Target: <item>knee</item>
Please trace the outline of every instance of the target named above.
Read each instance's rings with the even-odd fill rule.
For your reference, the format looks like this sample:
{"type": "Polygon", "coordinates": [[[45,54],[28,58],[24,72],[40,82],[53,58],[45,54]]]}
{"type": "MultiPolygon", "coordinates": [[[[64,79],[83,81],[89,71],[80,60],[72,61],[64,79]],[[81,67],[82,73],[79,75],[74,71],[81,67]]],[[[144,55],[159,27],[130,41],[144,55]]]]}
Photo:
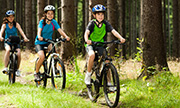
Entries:
{"type": "Polygon", "coordinates": [[[91,60],[94,60],[95,56],[94,52],[93,54],[92,52],[89,56],[90,61],[91,60]]]}
{"type": "Polygon", "coordinates": [[[39,57],[40,60],[44,60],[45,57],[44,54],[40,54],[39,57]]]}
{"type": "Polygon", "coordinates": [[[9,54],[10,54],[10,50],[12,49],[6,49],[6,53],[9,54]]]}
{"type": "Polygon", "coordinates": [[[18,57],[21,57],[21,52],[19,50],[17,53],[18,57]]]}

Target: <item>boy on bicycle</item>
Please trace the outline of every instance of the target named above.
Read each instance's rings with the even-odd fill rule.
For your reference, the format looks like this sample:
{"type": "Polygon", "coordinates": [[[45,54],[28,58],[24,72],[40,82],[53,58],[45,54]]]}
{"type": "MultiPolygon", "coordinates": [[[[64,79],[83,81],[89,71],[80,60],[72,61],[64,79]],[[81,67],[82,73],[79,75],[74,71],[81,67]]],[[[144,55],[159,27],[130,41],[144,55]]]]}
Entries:
{"type": "MultiPolygon", "coordinates": [[[[85,41],[87,44],[85,45],[86,49],[87,54],[88,52],[89,59],[88,57],[87,71],[85,77],[85,83],[86,85],[90,85],[91,77],[91,72],[93,64],[95,57],[95,53],[91,44],[92,44],[92,41],[97,42],[103,42],[107,40],[107,32],[111,32],[113,35],[119,39],[120,39],[121,43],[124,43],[125,41],[125,39],[110,25],[108,21],[104,20],[104,16],[106,11],[106,9],[103,5],[99,4],[98,4],[94,6],[92,10],[93,14],[93,15],[95,19],[91,20],[88,25],[85,32],[84,37],[85,41]]],[[[108,85],[111,85],[109,82],[108,85]]]]}

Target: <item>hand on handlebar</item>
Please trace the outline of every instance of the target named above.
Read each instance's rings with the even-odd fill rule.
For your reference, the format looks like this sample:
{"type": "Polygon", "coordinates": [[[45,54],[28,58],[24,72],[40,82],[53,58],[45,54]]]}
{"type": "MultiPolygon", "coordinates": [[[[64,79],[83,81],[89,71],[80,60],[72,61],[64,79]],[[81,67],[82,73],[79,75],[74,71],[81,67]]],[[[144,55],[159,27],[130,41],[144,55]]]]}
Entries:
{"type": "Polygon", "coordinates": [[[38,39],[39,41],[43,41],[43,37],[39,36],[38,39]]]}
{"type": "Polygon", "coordinates": [[[88,45],[92,44],[92,41],[91,40],[87,40],[86,42],[88,45]]]}
{"type": "Polygon", "coordinates": [[[70,37],[67,36],[66,39],[68,41],[70,41],[70,37]]]}
{"type": "Polygon", "coordinates": [[[2,37],[0,37],[0,41],[3,41],[5,39],[2,37]]]}
{"type": "Polygon", "coordinates": [[[124,43],[126,40],[123,38],[120,39],[121,43],[124,43]]]}
{"type": "Polygon", "coordinates": [[[24,38],[24,42],[28,42],[30,40],[28,38],[24,38]]]}

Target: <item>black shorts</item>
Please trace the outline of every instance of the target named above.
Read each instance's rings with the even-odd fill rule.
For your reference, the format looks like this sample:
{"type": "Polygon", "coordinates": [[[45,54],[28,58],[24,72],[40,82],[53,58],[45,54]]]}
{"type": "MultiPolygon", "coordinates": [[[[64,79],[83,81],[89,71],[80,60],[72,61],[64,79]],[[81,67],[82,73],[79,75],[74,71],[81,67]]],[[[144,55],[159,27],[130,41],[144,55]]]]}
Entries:
{"type": "Polygon", "coordinates": [[[35,46],[36,53],[37,52],[41,51],[39,50],[44,50],[42,51],[47,50],[43,48],[45,47],[47,47],[51,44],[43,44],[41,45],[39,44],[35,46]]]}
{"type": "MultiPolygon", "coordinates": [[[[5,41],[4,46],[5,47],[9,45],[12,49],[12,44],[10,43],[6,43],[5,41]]],[[[16,44],[15,46],[17,50],[19,48],[20,50],[20,44],[16,44]]]]}
{"type": "Polygon", "coordinates": [[[99,56],[103,55],[104,51],[104,50],[103,46],[98,46],[94,47],[90,45],[86,46],[86,52],[89,53],[89,51],[94,50],[92,51],[97,51],[98,55],[101,55],[99,56]]]}

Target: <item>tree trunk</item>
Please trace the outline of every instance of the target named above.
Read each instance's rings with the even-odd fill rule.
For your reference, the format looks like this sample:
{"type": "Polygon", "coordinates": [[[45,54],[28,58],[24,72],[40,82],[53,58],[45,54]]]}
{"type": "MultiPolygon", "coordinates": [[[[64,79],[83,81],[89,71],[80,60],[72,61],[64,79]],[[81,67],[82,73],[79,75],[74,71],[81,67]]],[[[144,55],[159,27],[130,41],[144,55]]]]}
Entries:
{"type": "MultiPolygon", "coordinates": [[[[25,8],[26,6],[25,11],[25,21],[26,25],[25,23],[26,27],[26,36],[31,40],[33,40],[32,36],[33,38],[32,33],[32,0],[25,0],[25,8]]],[[[26,49],[29,49],[29,51],[34,44],[33,45],[33,41],[31,41],[26,44],[26,49]]]]}
{"type": "MultiPolygon", "coordinates": [[[[119,9],[118,8],[119,12],[119,15],[120,19],[119,17],[119,22],[120,28],[119,26],[120,31],[119,29],[120,33],[120,35],[121,33],[123,37],[126,38],[125,35],[126,37],[125,24],[125,0],[118,0],[119,2],[119,7],[118,5],[119,9]]],[[[121,44],[120,48],[122,48],[122,51],[120,55],[124,57],[126,60],[126,52],[125,45],[122,46],[121,44]]]]}
{"type": "Polygon", "coordinates": [[[75,30],[76,26],[75,24],[76,22],[74,18],[75,16],[75,11],[74,0],[73,1],[71,0],[62,0],[61,4],[62,6],[62,28],[65,32],[71,39],[71,42],[68,42],[62,43],[62,49],[63,51],[61,53],[63,59],[67,59],[73,57],[71,56],[76,55],[76,47],[75,49],[76,35],[75,37],[76,32],[75,30]]]}
{"type": "MultiPolygon", "coordinates": [[[[7,2],[7,6],[8,10],[14,10],[14,0],[6,0],[7,2]]],[[[1,3],[1,5],[2,5],[2,4],[1,3]]]]}
{"type": "Polygon", "coordinates": [[[46,0],[37,0],[37,16],[38,14],[37,18],[38,24],[39,22],[42,17],[44,13],[45,1],[46,0]]]}
{"type": "MultiPolygon", "coordinates": [[[[116,13],[117,15],[117,1],[115,0],[111,1],[113,0],[107,0],[107,14],[108,14],[107,18],[109,22],[114,28],[116,31],[117,29],[117,24],[118,26],[117,18],[118,20],[116,13]]],[[[117,45],[113,45],[110,49],[110,55],[112,56],[116,54],[116,51],[118,47],[117,45]]],[[[113,33],[109,33],[108,35],[108,39],[107,40],[109,41],[117,39],[114,35],[111,34],[113,33]]]]}
{"type": "MultiPolygon", "coordinates": [[[[4,4],[2,5],[0,5],[1,10],[0,13],[0,28],[2,26],[4,15],[5,17],[5,12],[7,11],[6,4],[7,3],[6,0],[0,0],[0,4],[4,4]]],[[[1,50],[4,49],[4,43],[2,42],[0,42],[0,48],[1,50]]],[[[5,31],[3,34],[3,38],[5,35],[5,31]]]]}
{"type": "Polygon", "coordinates": [[[179,35],[180,35],[179,32],[179,22],[178,17],[180,20],[179,15],[180,13],[178,13],[180,5],[178,7],[178,0],[173,0],[173,54],[172,52],[173,56],[172,54],[173,58],[179,58],[180,57],[179,54],[179,38],[180,40],[179,35]]]}
{"type": "Polygon", "coordinates": [[[142,67],[143,71],[139,77],[137,78],[143,78],[145,75],[148,78],[153,75],[154,75],[154,72],[164,70],[164,69],[169,70],[168,67],[166,58],[166,54],[164,44],[164,40],[162,26],[162,7],[161,0],[153,0],[155,1],[147,0],[143,0],[143,25],[144,31],[143,29],[144,34],[143,51],[143,65],[142,67]]]}
{"type": "Polygon", "coordinates": [[[32,0],[32,40],[31,40],[33,43],[34,45],[35,38],[37,34],[37,19],[36,15],[37,11],[36,7],[37,5],[37,1],[36,0],[32,0]]]}

